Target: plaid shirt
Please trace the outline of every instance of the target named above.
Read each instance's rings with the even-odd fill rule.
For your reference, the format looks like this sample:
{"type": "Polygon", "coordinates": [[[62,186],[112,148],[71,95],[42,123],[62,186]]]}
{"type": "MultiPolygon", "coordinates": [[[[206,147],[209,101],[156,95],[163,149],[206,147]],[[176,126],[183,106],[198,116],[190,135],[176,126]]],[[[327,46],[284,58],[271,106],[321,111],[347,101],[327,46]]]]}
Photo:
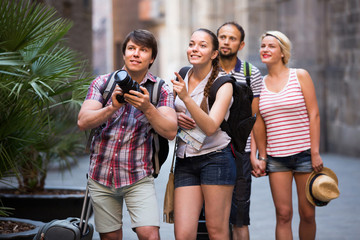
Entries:
{"type": "MultiPolygon", "coordinates": [[[[152,155],[152,135],[150,131],[152,128],[144,113],[127,103],[125,105],[112,115],[112,117],[106,121],[106,125],[99,134],[94,136],[91,149],[89,175],[92,179],[106,186],[115,186],[115,188],[123,187],[134,183],[151,174],[153,170],[151,159],[152,155]]],[[[105,84],[110,74],[98,76],[91,84],[85,100],[93,99],[103,103],[104,100],[101,93],[105,89],[105,84]]],[[[156,107],[165,106],[174,108],[173,99],[173,93],[167,84],[164,84],[161,89],[160,98],[156,107]]],[[[156,79],[149,71],[141,83],[142,86],[146,81],[151,81],[156,82],[156,79]]],[[[107,104],[111,104],[111,97],[107,104]]]]}

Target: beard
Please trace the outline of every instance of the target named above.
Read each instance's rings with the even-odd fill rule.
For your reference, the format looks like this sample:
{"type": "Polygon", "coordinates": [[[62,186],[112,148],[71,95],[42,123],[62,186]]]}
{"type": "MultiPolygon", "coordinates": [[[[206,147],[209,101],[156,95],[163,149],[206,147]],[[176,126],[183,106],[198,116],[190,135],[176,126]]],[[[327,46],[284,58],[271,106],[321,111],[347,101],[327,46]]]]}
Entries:
{"type": "Polygon", "coordinates": [[[235,52],[227,54],[223,54],[220,50],[219,52],[220,58],[225,59],[232,59],[236,57],[237,56],[237,52],[233,53],[235,52]]]}

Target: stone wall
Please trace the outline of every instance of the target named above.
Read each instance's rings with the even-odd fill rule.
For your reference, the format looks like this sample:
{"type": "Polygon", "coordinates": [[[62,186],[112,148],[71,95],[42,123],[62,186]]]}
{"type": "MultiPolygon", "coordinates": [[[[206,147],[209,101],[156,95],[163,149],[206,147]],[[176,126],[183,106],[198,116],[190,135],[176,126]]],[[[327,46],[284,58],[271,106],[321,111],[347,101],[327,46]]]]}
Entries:
{"type": "Polygon", "coordinates": [[[259,43],[258,39],[262,31],[271,30],[278,30],[284,32],[292,42],[293,48],[291,60],[289,66],[293,67],[304,68],[309,71],[315,85],[321,117],[321,151],[356,156],[360,155],[360,137],[360,99],[359,95],[360,85],[360,2],[356,0],[305,0],[301,1],[289,0],[253,0],[248,2],[247,39],[247,46],[248,50],[246,58],[256,64],[265,75],[266,73],[265,66],[260,63],[258,55],[259,43]]]}
{"type": "Polygon", "coordinates": [[[325,109],[324,114],[326,122],[326,151],[355,156],[359,156],[360,152],[359,142],[360,144],[360,97],[359,93],[360,89],[360,8],[360,2],[357,0],[331,0],[329,1],[323,1],[325,24],[324,22],[323,37],[322,48],[324,51],[322,60],[324,61],[322,94],[324,95],[324,101],[321,107],[325,109]]]}

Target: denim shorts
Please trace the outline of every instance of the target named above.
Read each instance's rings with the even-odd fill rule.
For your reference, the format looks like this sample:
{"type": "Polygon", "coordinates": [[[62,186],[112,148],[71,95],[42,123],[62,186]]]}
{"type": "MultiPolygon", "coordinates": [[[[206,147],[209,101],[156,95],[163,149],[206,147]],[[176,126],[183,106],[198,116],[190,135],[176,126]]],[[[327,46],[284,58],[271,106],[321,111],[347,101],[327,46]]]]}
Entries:
{"type": "Polygon", "coordinates": [[[175,187],[192,186],[204,184],[205,185],[234,185],[236,180],[236,169],[235,160],[232,152],[230,146],[227,146],[226,148],[219,150],[206,154],[199,156],[181,158],[177,158],[176,160],[174,176],[175,176],[175,187]]]}
{"type": "Polygon", "coordinates": [[[287,171],[300,172],[308,173],[313,171],[311,159],[311,150],[309,149],[294,155],[283,157],[273,157],[269,155],[268,154],[267,170],[269,173],[274,172],[283,172],[287,171]]]}

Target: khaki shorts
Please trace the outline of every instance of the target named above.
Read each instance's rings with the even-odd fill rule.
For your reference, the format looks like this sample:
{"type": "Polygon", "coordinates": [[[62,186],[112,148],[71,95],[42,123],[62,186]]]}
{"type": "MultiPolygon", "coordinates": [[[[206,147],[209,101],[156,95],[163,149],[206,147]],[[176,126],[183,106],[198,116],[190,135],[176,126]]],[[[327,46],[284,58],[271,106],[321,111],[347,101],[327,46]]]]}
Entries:
{"type": "Polygon", "coordinates": [[[122,228],[122,223],[123,201],[124,199],[131,219],[131,227],[133,228],[145,226],[160,226],[160,220],[159,211],[154,184],[154,179],[152,176],[148,176],[132,185],[116,189],[113,187],[107,187],[89,178],[88,184],[93,206],[96,230],[100,233],[105,233],[115,231],[122,228]]]}

